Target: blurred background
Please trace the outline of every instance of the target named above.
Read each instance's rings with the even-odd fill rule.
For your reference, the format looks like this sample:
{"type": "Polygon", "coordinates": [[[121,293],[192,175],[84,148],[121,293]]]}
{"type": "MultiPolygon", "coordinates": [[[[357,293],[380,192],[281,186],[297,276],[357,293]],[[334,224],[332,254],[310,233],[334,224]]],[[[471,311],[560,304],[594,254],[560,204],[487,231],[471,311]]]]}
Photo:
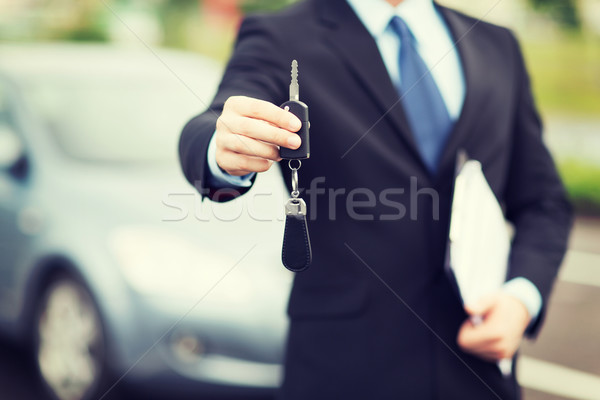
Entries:
{"type": "MultiPolygon", "coordinates": [[[[247,218],[235,238],[241,251],[224,248],[218,239],[218,229],[225,231],[224,223],[238,215],[239,205],[202,205],[179,174],[175,149],[179,130],[190,117],[204,109],[215,90],[244,13],[277,10],[294,0],[0,0],[0,291],[0,399],[86,398],[148,398],[139,387],[163,387],[169,399],[175,384],[184,395],[232,396],[240,393],[266,399],[280,377],[279,361],[286,329],[284,307],[290,278],[279,265],[263,265],[265,254],[278,258],[281,222],[267,224],[280,199],[274,196],[252,210],[267,218],[247,218]],[[266,235],[250,255],[243,235],[256,229],[257,223],[266,235]],[[210,231],[196,224],[206,214],[214,215],[210,231]],[[212,271],[195,276],[196,264],[207,264],[212,271]],[[244,269],[227,280],[223,279],[232,268],[244,269]],[[128,379],[109,389],[125,371],[128,379]],[[170,285],[174,276],[188,277],[170,285]],[[253,305],[241,312],[237,304],[253,305]],[[173,264],[173,254],[183,255],[173,264]],[[58,360],[68,352],[68,362],[58,360]],[[273,315],[262,321],[257,315],[273,315]]],[[[524,343],[518,373],[527,400],[600,399],[600,143],[600,0],[440,0],[441,4],[513,29],[520,39],[545,127],[545,136],[576,209],[577,218],[568,253],[555,288],[546,325],[537,341],[524,343]]],[[[257,188],[283,190],[276,174],[266,174],[257,188]]],[[[161,398],[160,389],[150,393],[161,398]]]]}

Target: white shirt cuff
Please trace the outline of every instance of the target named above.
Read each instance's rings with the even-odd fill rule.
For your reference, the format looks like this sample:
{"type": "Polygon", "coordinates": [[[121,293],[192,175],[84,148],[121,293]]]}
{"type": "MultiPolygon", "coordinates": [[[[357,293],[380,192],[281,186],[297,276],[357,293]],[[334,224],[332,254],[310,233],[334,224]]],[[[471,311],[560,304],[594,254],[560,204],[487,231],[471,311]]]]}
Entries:
{"type": "Polygon", "coordinates": [[[502,291],[516,298],[521,301],[529,313],[532,322],[535,321],[542,307],[542,297],[538,289],[532,282],[525,278],[521,277],[518,277],[506,282],[503,286],[502,291]]]}
{"type": "Polygon", "coordinates": [[[216,188],[229,188],[250,187],[252,184],[251,180],[256,173],[254,172],[241,176],[234,176],[227,173],[218,166],[216,159],[216,144],[215,135],[213,134],[207,150],[207,161],[210,174],[207,178],[210,186],[216,188]]]}

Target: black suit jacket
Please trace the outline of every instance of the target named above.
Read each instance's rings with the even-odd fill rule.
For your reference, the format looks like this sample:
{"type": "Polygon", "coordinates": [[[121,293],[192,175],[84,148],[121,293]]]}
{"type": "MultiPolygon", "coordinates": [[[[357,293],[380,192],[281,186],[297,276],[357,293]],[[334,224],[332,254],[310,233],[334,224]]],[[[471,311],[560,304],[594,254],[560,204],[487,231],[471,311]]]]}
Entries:
{"type": "MultiPolygon", "coordinates": [[[[536,112],[524,63],[516,40],[508,30],[466,16],[443,7],[438,7],[456,42],[466,81],[466,96],[462,112],[443,152],[438,173],[430,175],[421,159],[396,92],[373,39],[344,0],[307,0],[274,15],[246,17],[241,27],[235,49],[211,108],[188,123],[181,136],[180,153],[184,173],[203,193],[214,199],[215,191],[206,185],[206,149],[225,100],[232,95],[245,95],[281,104],[288,98],[290,60],[299,60],[301,99],[309,105],[311,125],[311,157],[301,168],[301,185],[306,191],[315,178],[326,194],[305,194],[310,216],[309,226],[313,245],[313,266],[296,276],[288,307],[291,324],[286,356],[286,372],[281,394],[283,399],[514,399],[520,397],[516,380],[503,378],[495,365],[464,353],[456,345],[456,334],[466,315],[443,270],[456,154],[460,148],[482,163],[484,174],[516,229],[510,262],[510,278],[521,276],[533,281],[546,301],[565,250],[571,219],[570,208],[551,157],[542,142],[540,120],[536,112]],[[347,210],[346,199],[371,201],[365,189],[377,195],[375,206],[347,210]]],[[[286,165],[282,170],[289,187],[289,171],[286,165]]],[[[543,314],[529,333],[533,334],[538,330],[543,314]]],[[[217,200],[229,199],[221,193],[217,200]]]]}

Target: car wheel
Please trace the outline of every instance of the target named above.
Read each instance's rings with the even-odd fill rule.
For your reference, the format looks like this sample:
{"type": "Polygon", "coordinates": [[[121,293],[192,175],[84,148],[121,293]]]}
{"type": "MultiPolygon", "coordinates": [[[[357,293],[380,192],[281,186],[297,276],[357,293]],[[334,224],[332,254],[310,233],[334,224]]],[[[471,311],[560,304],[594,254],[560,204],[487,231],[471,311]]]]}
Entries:
{"type": "Polygon", "coordinates": [[[34,357],[42,382],[53,398],[60,400],[77,400],[90,399],[99,393],[106,375],[105,348],[104,331],[98,309],[88,289],[79,281],[69,276],[61,275],[48,284],[37,309],[33,335],[34,339],[34,357]]]}

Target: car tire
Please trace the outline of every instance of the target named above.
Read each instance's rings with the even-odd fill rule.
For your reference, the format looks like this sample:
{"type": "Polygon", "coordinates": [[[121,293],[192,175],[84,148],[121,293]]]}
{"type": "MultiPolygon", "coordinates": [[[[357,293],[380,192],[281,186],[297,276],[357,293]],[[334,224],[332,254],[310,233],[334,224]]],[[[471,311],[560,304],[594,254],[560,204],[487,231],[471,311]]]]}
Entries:
{"type": "Polygon", "coordinates": [[[78,279],[66,274],[60,274],[49,281],[37,305],[33,323],[33,354],[41,382],[51,397],[56,400],[87,400],[96,399],[103,395],[106,388],[107,375],[105,332],[97,305],[86,286],[78,279]]]}

